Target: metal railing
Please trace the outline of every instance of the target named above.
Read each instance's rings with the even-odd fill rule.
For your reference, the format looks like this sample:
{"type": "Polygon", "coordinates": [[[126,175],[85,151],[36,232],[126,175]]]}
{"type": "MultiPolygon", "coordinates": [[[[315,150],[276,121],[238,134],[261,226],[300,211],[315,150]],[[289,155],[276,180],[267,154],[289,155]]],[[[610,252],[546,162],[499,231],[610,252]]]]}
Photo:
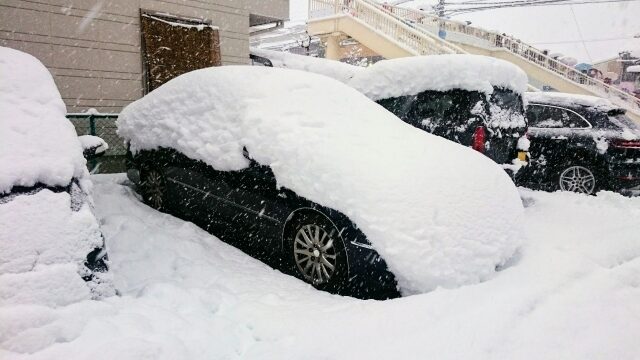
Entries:
{"type": "Polygon", "coordinates": [[[607,98],[616,104],[640,114],[640,100],[633,95],[625,92],[598,79],[593,78],[549,56],[544,52],[513,37],[475,27],[459,22],[440,18],[434,15],[418,10],[378,3],[370,0],[309,0],[309,19],[339,15],[350,15],[364,22],[370,27],[385,34],[406,47],[411,48],[415,54],[426,54],[466,53],[465,51],[447,41],[441,39],[426,28],[438,29],[442,27],[445,31],[463,34],[482,41],[491,48],[502,49],[520,57],[529,62],[554,73],[560,77],[575,84],[596,95],[607,98]]]}
{"type": "Polygon", "coordinates": [[[309,19],[327,17],[339,15],[348,15],[361,21],[374,30],[394,40],[406,50],[411,53],[417,55],[465,53],[462,49],[431,34],[425,32],[415,27],[415,25],[391,14],[383,9],[375,2],[364,0],[310,0],[309,7],[309,19]]]}

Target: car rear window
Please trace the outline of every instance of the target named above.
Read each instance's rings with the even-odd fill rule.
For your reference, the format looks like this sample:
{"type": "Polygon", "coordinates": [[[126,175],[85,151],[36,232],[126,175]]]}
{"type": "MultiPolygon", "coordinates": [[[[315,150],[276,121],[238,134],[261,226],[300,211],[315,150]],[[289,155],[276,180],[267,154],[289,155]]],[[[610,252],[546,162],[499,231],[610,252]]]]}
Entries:
{"type": "Polygon", "coordinates": [[[609,122],[613,124],[617,127],[623,129],[627,128],[630,129],[640,131],[640,125],[632,120],[623,113],[613,113],[608,115],[609,122]]]}

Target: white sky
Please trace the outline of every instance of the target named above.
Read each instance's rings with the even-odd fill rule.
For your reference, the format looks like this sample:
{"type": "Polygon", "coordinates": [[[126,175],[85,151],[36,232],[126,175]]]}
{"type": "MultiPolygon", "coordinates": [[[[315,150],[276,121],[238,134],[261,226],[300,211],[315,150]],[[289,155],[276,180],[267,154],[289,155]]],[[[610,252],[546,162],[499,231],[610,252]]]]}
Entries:
{"type": "MultiPolygon", "coordinates": [[[[620,3],[585,4],[568,6],[527,7],[489,10],[460,15],[453,18],[459,20],[468,20],[480,27],[505,33],[512,35],[539,48],[546,49],[577,58],[579,62],[593,63],[603,59],[614,57],[622,50],[633,50],[640,51],[640,38],[633,38],[634,35],[640,35],[640,0],[620,3]],[[559,44],[550,44],[553,42],[568,42],[559,44]],[[571,7],[575,15],[575,21],[572,14],[571,7]],[[582,44],[581,39],[587,40],[582,44]]],[[[307,0],[290,0],[290,17],[292,22],[304,22],[307,18],[307,0]]],[[[427,7],[436,1],[409,1],[406,5],[414,7],[422,6],[427,7]]]]}

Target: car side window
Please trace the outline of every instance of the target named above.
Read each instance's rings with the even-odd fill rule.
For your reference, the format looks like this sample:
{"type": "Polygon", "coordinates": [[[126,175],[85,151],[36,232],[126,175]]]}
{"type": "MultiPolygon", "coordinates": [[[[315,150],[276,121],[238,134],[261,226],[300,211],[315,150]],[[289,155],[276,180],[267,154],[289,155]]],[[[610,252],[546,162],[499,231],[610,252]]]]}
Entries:
{"type": "Polygon", "coordinates": [[[529,122],[529,126],[539,128],[562,128],[563,126],[562,120],[563,116],[563,112],[562,109],[552,107],[536,105],[528,105],[526,112],[527,119],[529,122]]]}
{"type": "Polygon", "coordinates": [[[568,128],[588,128],[589,124],[580,116],[572,111],[567,110],[562,108],[562,121],[563,127],[568,128]]]}

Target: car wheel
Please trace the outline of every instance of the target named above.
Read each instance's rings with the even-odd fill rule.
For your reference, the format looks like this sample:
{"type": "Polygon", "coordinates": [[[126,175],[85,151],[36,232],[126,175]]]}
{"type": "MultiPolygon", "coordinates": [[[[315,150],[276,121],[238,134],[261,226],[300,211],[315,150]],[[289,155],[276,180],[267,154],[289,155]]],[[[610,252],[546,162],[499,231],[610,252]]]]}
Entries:
{"type": "Polygon", "coordinates": [[[149,167],[145,167],[141,169],[140,178],[140,190],[144,202],[155,209],[160,210],[164,210],[166,206],[166,181],[162,172],[157,169],[149,167]]]}
{"type": "Polygon", "coordinates": [[[285,257],[289,259],[289,264],[294,275],[317,288],[334,293],[340,293],[342,289],[347,287],[349,269],[347,255],[344,243],[337,228],[327,219],[321,215],[311,214],[305,214],[293,219],[293,226],[290,227],[285,244],[285,257]]]}
{"type": "Polygon", "coordinates": [[[590,195],[595,193],[597,183],[594,171],[587,167],[579,165],[571,165],[562,169],[558,179],[558,186],[560,190],[587,194],[590,195]]]}

